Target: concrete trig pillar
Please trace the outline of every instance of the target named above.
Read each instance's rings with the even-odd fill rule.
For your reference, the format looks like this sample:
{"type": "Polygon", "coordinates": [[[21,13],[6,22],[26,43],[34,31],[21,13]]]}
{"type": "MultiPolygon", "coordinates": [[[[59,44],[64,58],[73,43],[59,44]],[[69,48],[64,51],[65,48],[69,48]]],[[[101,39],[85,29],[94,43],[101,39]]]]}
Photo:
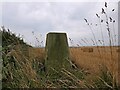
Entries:
{"type": "Polygon", "coordinates": [[[68,44],[67,37],[66,33],[59,33],[51,32],[47,34],[46,43],[45,51],[46,53],[46,57],[45,62],[46,72],[49,74],[54,74],[54,72],[58,72],[61,71],[62,68],[70,68],[69,57],[69,49],[68,44]]]}

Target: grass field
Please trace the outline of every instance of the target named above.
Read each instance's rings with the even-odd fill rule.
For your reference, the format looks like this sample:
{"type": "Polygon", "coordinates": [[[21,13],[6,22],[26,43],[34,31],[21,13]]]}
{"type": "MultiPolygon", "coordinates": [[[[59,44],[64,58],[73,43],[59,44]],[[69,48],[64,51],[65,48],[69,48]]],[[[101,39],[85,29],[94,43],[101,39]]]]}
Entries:
{"type": "Polygon", "coordinates": [[[98,48],[96,47],[83,47],[81,48],[71,48],[70,50],[71,54],[70,55],[73,61],[77,64],[79,68],[83,69],[87,69],[85,70],[91,75],[87,76],[91,78],[87,78],[90,79],[94,77],[92,76],[97,76],[100,72],[100,67],[104,65],[105,66],[106,66],[111,73],[116,76],[116,79],[118,79],[118,55],[120,53],[119,50],[120,47],[112,47],[112,58],[111,56],[111,52],[110,47],[99,47],[100,53],[99,55],[98,50],[98,48]],[[91,48],[94,50],[91,52],[89,50],[91,48]],[[86,52],[85,50],[86,48],[86,52]]]}
{"type": "MultiPolygon", "coordinates": [[[[112,49],[109,49],[111,48],[107,46],[105,47],[99,46],[101,47],[78,47],[70,48],[70,58],[73,63],[81,70],[82,70],[87,74],[85,78],[85,80],[89,82],[90,83],[99,76],[101,72],[101,67],[103,70],[103,68],[109,71],[113,75],[116,80],[114,80],[118,82],[118,75],[119,77],[118,72],[118,54],[120,54],[120,47],[112,47],[112,49]],[[98,53],[98,49],[100,50],[100,54],[98,53]],[[111,54],[112,51],[112,56],[111,54]]],[[[44,48],[33,48],[29,49],[31,50],[29,54],[30,56],[30,58],[38,58],[38,60],[43,60],[44,58],[44,54],[45,56],[44,48]]]]}

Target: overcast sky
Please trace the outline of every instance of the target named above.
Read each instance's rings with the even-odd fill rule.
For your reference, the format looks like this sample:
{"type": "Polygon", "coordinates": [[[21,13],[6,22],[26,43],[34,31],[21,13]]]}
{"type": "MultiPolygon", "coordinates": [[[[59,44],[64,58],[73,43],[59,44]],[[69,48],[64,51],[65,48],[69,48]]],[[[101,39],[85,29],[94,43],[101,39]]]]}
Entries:
{"type": "MultiPolygon", "coordinates": [[[[107,31],[105,22],[101,23],[101,28],[100,26],[99,20],[96,16],[96,13],[100,15],[103,20],[105,21],[105,15],[103,15],[101,14],[102,8],[105,8],[104,4],[105,0],[101,0],[104,2],[99,2],[99,0],[96,0],[96,2],[46,2],[32,2],[2,2],[2,8],[0,11],[2,10],[2,23],[0,23],[1,27],[3,24],[5,27],[10,29],[10,30],[18,35],[19,34],[24,38],[25,42],[34,46],[38,45],[39,43],[38,41],[37,43],[36,36],[41,42],[43,39],[44,45],[45,43],[46,35],[47,33],[52,31],[57,32],[66,32],[69,38],[73,39],[74,46],[78,44],[82,46],[83,45],[93,45],[92,39],[95,42],[94,37],[89,27],[84,20],[85,17],[92,25],[90,25],[92,28],[94,35],[95,33],[96,40],[102,40],[101,29],[103,33],[105,44],[108,45],[108,33],[107,31]],[[97,23],[97,27],[96,25],[97,23]]],[[[112,33],[112,35],[114,35],[114,32],[112,31],[115,31],[115,34],[119,34],[117,33],[118,19],[118,9],[117,7],[118,3],[116,2],[109,2],[108,5],[107,11],[108,13],[108,17],[112,17],[116,21],[113,28],[113,23],[110,23],[110,29],[112,33]],[[114,7],[115,11],[113,13],[112,11],[114,7]]],[[[113,41],[116,42],[114,37],[113,37],[113,41]]],[[[70,43],[69,41],[69,45],[73,45],[70,43]]],[[[110,1],[111,0],[106,0],[109,1],[110,1]]],[[[100,44],[100,42],[97,43],[100,44]]],[[[0,4],[1,6],[1,2],[0,4]]],[[[0,14],[1,16],[1,12],[0,14]]]]}

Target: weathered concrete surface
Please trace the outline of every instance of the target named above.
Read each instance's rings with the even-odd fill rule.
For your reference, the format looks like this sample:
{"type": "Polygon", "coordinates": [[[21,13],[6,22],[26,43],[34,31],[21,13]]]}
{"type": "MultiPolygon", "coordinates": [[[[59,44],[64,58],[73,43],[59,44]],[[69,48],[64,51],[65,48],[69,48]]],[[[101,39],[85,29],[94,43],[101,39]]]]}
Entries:
{"type": "Polygon", "coordinates": [[[70,64],[68,60],[69,60],[69,49],[68,44],[67,37],[66,33],[49,33],[47,34],[46,45],[45,49],[46,53],[46,57],[45,62],[46,69],[49,74],[56,71],[56,72],[61,71],[62,68],[69,68],[70,66],[70,64]]]}

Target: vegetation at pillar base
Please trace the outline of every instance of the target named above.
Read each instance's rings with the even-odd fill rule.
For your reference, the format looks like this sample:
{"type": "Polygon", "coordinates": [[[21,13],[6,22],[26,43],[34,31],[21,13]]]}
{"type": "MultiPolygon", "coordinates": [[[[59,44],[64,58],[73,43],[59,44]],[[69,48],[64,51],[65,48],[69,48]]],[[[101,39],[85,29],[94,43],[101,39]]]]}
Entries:
{"type": "Polygon", "coordinates": [[[69,49],[67,39],[66,33],[49,33],[47,34],[46,49],[45,47],[46,55],[45,63],[46,69],[46,78],[49,80],[54,80],[52,81],[56,80],[54,81],[59,82],[59,80],[65,80],[67,75],[67,77],[71,75],[68,74],[78,75],[80,77],[77,77],[77,81],[78,80],[83,78],[83,73],[78,70],[74,71],[70,62],[71,62],[69,56],[69,49]],[[65,73],[65,77],[64,75],[65,73]]]}

